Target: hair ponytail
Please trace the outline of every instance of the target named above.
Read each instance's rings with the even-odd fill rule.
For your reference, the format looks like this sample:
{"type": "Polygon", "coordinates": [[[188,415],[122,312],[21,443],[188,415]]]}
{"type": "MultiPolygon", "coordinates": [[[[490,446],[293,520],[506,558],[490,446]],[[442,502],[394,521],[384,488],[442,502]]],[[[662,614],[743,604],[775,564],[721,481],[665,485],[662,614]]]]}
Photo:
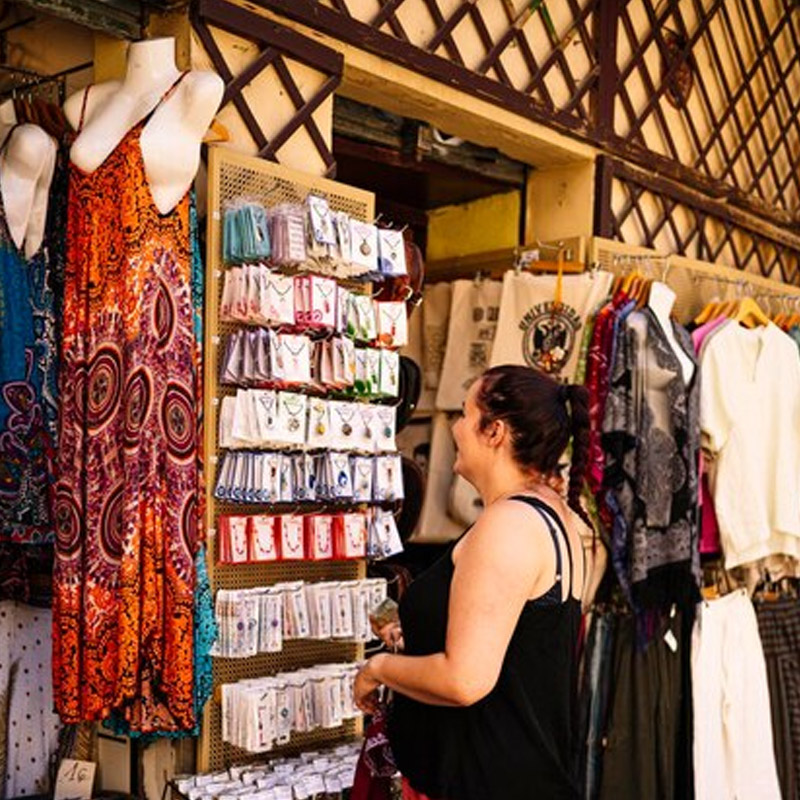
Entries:
{"type": "Polygon", "coordinates": [[[581,496],[585,482],[585,476],[588,465],[590,420],[589,411],[589,392],[583,385],[571,384],[566,387],[566,398],[569,404],[572,446],[567,499],[568,505],[592,528],[592,523],[581,503],[581,496]]]}

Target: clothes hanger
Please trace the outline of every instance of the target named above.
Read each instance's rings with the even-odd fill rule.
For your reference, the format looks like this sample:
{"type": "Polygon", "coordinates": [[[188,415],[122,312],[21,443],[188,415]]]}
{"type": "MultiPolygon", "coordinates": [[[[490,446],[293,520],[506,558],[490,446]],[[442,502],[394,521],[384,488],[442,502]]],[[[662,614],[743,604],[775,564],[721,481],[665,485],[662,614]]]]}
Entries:
{"type": "Polygon", "coordinates": [[[732,319],[748,328],[753,328],[759,326],[769,326],[770,320],[755,300],[751,297],[745,297],[740,300],[737,309],[732,319]]]}

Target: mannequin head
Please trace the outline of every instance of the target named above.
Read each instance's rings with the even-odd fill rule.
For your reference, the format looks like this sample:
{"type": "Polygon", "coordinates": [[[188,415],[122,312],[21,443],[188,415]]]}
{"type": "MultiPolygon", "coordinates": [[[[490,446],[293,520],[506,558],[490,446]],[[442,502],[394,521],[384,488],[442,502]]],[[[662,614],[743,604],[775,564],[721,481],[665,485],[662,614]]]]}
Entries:
{"type": "MultiPolygon", "coordinates": [[[[470,388],[464,406],[464,413],[452,429],[458,452],[454,470],[479,488],[500,474],[507,475],[510,483],[516,475],[530,483],[544,483],[554,488],[560,483],[560,462],[570,441],[573,445],[568,494],[569,505],[583,516],[579,501],[588,459],[589,429],[588,394],[583,386],[561,384],[543,373],[525,366],[505,365],[490,369],[470,388]]],[[[507,491],[519,489],[518,485],[508,485],[507,491]]]]}

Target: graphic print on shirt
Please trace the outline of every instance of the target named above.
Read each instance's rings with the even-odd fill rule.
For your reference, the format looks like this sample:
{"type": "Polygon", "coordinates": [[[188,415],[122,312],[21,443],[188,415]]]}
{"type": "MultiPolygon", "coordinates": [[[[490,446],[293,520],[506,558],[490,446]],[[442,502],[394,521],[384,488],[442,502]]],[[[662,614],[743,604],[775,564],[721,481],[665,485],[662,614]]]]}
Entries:
{"type": "Polygon", "coordinates": [[[534,305],[523,316],[518,325],[523,334],[523,357],[528,366],[539,369],[549,374],[558,374],[565,366],[569,360],[577,341],[577,334],[582,325],[581,317],[575,309],[567,304],[550,301],[534,305]]]}

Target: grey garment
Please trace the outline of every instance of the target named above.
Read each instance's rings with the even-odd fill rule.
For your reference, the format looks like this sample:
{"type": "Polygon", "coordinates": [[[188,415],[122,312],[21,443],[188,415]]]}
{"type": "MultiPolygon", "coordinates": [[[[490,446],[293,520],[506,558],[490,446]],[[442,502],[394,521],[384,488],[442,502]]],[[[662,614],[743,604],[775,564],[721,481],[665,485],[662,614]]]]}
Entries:
{"type": "Polygon", "coordinates": [[[603,441],[606,452],[605,483],[614,493],[627,530],[627,572],[635,594],[644,606],[691,598],[685,579],[700,583],[698,505],[698,463],[700,440],[699,415],[700,379],[698,364],[688,331],[673,322],[674,336],[694,366],[692,378],[686,384],[679,361],[654,314],[647,308],[628,315],[619,332],[603,426],[603,441]],[[670,567],[680,567],[684,576],[668,572],[670,567]]]}

